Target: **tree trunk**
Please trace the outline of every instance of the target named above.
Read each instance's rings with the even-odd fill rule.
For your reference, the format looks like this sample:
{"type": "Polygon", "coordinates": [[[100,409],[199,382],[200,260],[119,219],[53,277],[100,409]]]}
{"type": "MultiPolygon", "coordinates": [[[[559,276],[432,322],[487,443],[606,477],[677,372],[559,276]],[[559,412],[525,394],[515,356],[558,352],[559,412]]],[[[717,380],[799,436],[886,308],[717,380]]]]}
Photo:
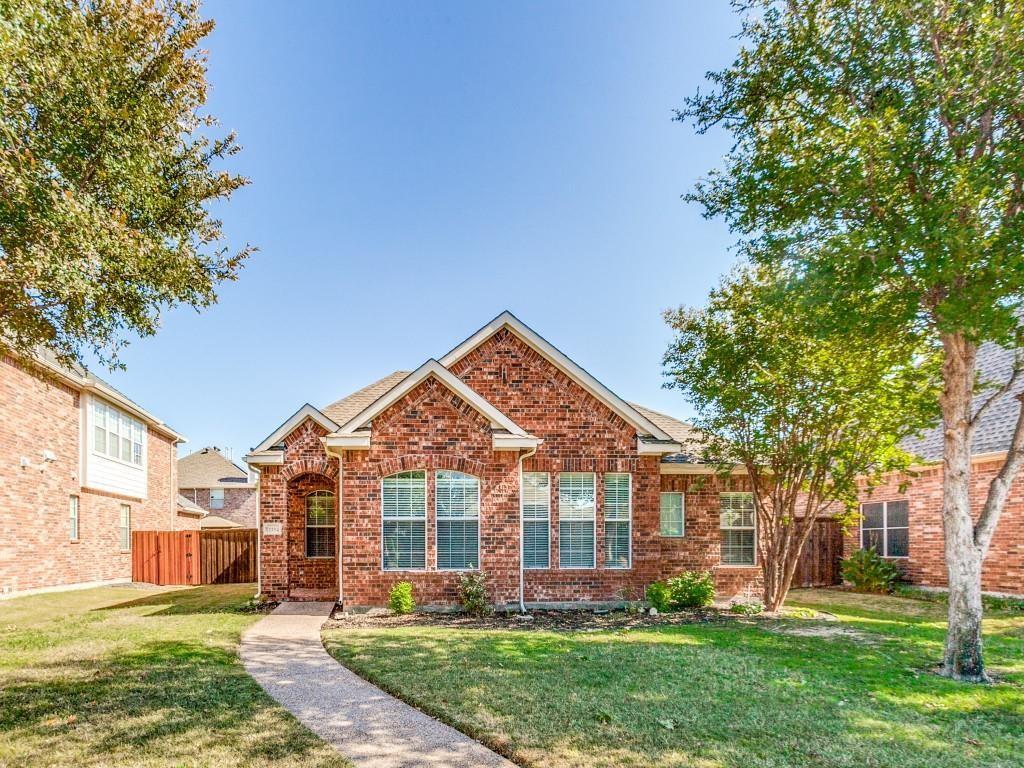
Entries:
{"type": "Polygon", "coordinates": [[[979,682],[987,681],[982,656],[981,548],[976,545],[970,502],[971,458],[971,416],[977,347],[960,333],[943,335],[944,358],[943,367],[944,390],[940,400],[944,426],[943,479],[943,521],[949,594],[948,625],[942,673],[954,679],[979,682]]]}

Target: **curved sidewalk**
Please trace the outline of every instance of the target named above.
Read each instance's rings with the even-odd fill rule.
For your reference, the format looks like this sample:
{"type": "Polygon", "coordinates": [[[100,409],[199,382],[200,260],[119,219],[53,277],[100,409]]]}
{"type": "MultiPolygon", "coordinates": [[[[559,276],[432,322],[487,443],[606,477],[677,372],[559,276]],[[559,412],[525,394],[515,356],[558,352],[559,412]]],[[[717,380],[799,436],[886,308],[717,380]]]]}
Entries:
{"type": "Polygon", "coordinates": [[[239,652],[246,670],[272,696],[307,726],[360,768],[514,768],[514,764],[465,735],[391,696],[348,670],[327,653],[321,642],[320,630],[333,608],[333,603],[311,602],[307,603],[284,603],[244,633],[239,652]]]}

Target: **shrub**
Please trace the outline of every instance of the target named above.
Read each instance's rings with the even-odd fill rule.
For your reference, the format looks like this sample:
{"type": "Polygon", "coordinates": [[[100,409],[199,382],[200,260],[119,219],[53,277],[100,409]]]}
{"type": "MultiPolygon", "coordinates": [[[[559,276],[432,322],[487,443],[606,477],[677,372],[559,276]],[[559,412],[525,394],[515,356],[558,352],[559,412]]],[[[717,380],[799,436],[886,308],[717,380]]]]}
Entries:
{"type": "Polygon", "coordinates": [[[680,608],[698,608],[712,605],[715,593],[713,578],[709,572],[697,572],[687,571],[674,578],[669,579],[667,583],[671,593],[673,606],[680,608]]]}
{"type": "Polygon", "coordinates": [[[491,607],[488,596],[486,575],[482,573],[464,573],[459,577],[458,590],[459,602],[465,612],[475,616],[482,616],[491,612],[491,607]]]}
{"type": "Polygon", "coordinates": [[[410,582],[402,581],[394,584],[390,590],[389,599],[389,606],[394,613],[401,615],[411,613],[415,608],[415,602],[413,596],[413,588],[410,582]]]}
{"type": "Polygon", "coordinates": [[[764,612],[765,608],[764,604],[758,600],[752,600],[750,601],[737,602],[731,605],[729,609],[731,613],[750,616],[758,615],[764,612]]]}
{"type": "Polygon", "coordinates": [[[841,566],[842,578],[851,584],[856,591],[871,593],[886,593],[891,592],[900,574],[898,568],[893,564],[879,555],[873,546],[872,548],[855,551],[850,557],[842,561],[841,566]]]}
{"type": "Polygon", "coordinates": [[[665,582],[657,581],[650,584],[646,590],[646,598],[651,607],[655,608],[660,613],[668,612],[672,607],[672,592],[669,586],[665,582]]]}

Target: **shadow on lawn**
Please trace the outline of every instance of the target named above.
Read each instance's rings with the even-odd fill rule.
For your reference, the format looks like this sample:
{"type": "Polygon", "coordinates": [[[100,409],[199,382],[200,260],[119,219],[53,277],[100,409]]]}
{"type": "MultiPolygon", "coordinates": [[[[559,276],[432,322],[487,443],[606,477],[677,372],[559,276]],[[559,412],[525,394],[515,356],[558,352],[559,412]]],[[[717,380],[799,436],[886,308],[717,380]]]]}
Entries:
{"type": "Polygon", "coordinates": [[[37,664],[25,672],[13,671],[0,689],[0,734],[26,751],[29,764],[35,759],[52,764],[85,765],[116,765],[151,760],[168,765],[191,764],[202,754],[208,758],[220,751],[221,763],[288,760],[324,762],[323,743],[275,706],[245,671],[231,650],[189,642],[150,641],[129,652],[59,664],[37,664]]]}
{"type": "Polygon", "coordinates": [[[131,600],[92,609],[98,611],[110,611],[140,607],[155,607],[161,610],[150,611],[147,615],[182,615],[224,613],[248,613],[253,612],[250,601],[255,593],[255,584],[233,584],[231,585],[205,585],[164,591],[131,600]]]}

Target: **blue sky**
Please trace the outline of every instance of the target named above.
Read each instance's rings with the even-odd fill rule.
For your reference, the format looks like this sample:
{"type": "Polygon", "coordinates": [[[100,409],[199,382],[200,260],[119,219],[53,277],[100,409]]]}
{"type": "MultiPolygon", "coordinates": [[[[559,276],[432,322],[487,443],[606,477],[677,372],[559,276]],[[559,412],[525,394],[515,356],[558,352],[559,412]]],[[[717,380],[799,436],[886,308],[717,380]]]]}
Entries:
{"type": "Polygon", "coordinates": [[[203,10],[218,23],[206,46],[209,50],[210,110],[245,148],[229,165],[253,181],[220,210],[230,242],[260,247],[235,282],[223,286],[218,304],[200,314],[182,309],[169,312],[158,336],[134,342],[122,357],[128,369],[108,376],[122,390],[191,438],[182,453],[210,444],[230,447],[238,458],[306,401],[321,406],[396,369],[409,369],[443,353],[507,308],[625,398],[682,417],[692,412],[677,392],[662,389],[660,358],[671,336],[659,313],[668,306],[702,303],[708,290],[733,263],[728,231],[679,198],[728,148],[726,135],[697,136],[690,126],[670,121],[672,111],[703,82],[703,74],[732,60],[738,23],[726,3],[658,2],[273,3],[208,0],[203,10]]]}

